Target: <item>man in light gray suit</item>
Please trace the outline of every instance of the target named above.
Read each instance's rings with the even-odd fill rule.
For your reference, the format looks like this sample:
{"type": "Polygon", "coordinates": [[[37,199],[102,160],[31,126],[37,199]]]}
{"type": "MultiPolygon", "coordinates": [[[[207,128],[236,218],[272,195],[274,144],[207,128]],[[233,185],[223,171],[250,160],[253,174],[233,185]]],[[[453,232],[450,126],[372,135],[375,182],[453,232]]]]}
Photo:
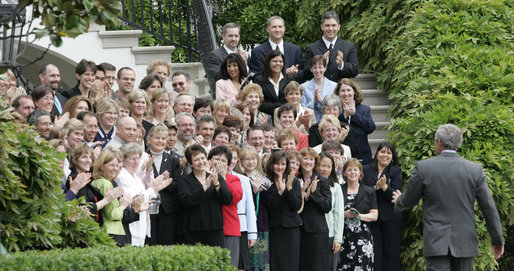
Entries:
{"type": "Polygon", "coordinates": [[[475,220],[474,203],[476,198],[486,221],[486,226],[491,237],[493,254],[497,260],[503,254],[504,242],[499,216],[485,178],[485,174],[481,165],[467,160],[459,156],[456,152],[460,147],[462,142],[462,133],[457,126],[450,124],[439,126],[435,135],[435,145],[436,157],[420,161],[416,164],[403,194],[398,190],[393,192],[393,202],[397,211],[408,209],[417,204],[421,197],[423,201],[423,228],[424,244],[423,253],[426,260],[427,271],[434,270],[473,270],[473,257],[478,255],[478,243],[475,220]]]}

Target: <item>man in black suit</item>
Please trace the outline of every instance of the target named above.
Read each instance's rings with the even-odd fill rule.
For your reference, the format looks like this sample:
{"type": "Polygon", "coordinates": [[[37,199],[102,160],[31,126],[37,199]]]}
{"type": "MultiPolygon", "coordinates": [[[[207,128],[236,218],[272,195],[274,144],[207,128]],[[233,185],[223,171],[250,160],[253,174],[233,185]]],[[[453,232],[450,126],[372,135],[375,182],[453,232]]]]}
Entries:
{"type": "Polygon", "coordinates": [[[246,62],[248,58],[248,53],[243,50],[239,50],[238,47],[240,39],[240,28],[237,24],[233,23],[228,23],[223,26],[222,38],[224,42],[222,47],[212,51],[206,58],[202,60],[203,64],[209,84],[211,96],[215,99],[215,84],[217,80],[221,79],[220,67],[224,59],[231,53],[238,53],[243,59],[246,62]]]}
{"type": "Polygon", "coordinates": [[[60,81],[61,81],[59,68],[52,64],[45,64],[41,66],[39,72],[39,76],[41,83],[41,85],[50,87],[54,93],[54,105],[52,110],[53,116],[58,116],[62,115],[63,109],[68,99],[64,97],[61,93],[62,89],[60,86],[60,81]]]}
{"type": "Polygon", "coordinates": [[[417,162],[403,194],[398,190],[394,191],[392,201],[395,205],[395,210],[399,211],[411,208],[421,199],[423,200],[423,234],[424,242],[423,253],[426,260],[426,270],[430,271],[453,270],[473,270],[473,257],[478,255],[478,239],[476,231],[475,206],[476,199],[486,222],[486,226],[491,237],[492,250],[496,260],[504,253],[504,241],[500,219],[487,183],[482,165],[467,160],[459,156],[456,151],[460,148],[462,141],[462,132],[457,126],[450,124],[439,126],[435,135],[435,147],[436,157],[417,162]]]}
{"type": "Polygon", "coordinates": [[[304,74],[305,80],[309,80],[313,78],[312,72],[310,70],[310,62],[312,57],[316,55],[322,55],[326,59],[328,64],[325,72],[325,76],[332,81],[337,82],[342,78],[351,78],[358,75],[358,60],[355,45],[351,42],[336,38],[340,28],[340,22],[337,13],[329,11],[322,16],[321,23],[321,29],[323,33],[322,39],[307,46],[304,59],[304,74]]]}
{"type": "Polygon", "coordinates": [[[262,73],[265,57],[268,52],[272,50],[279,50],[285,57],[285,61],[286,73],[291,75],[299,82],[303,82],[303,59],[301,50],[299,46],[286,42],[283,39],[284,34],[286,29],[284,19],[278,16],[271,16],[267,22],[267,31],[269,35],[269,40],[265,42],[253,49],[248,64],[250,71],[256,74],[262,73]]]}

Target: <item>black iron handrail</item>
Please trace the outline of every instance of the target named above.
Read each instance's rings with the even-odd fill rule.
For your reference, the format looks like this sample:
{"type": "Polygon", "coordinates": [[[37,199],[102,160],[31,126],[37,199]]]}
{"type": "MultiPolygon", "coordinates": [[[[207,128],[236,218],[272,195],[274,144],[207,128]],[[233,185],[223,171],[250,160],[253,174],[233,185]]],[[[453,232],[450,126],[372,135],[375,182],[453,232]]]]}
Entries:
{"type": "MultiPolygon", "coordinates": [[[[201,54],[202,49],[199,40],[204,39],[198,35],[199,21],[203,19],[202,12],[205,1],[197,0],[122,0],[122,13],[120,17],[124,26],[133,29],[139,29],[157,39],[156,43],[160,45],[172,45],[183,50],[187,57],[188,61],[198,60],[201,54]]],[[[155,44],[145,44],[148,45],[157,45],[155,44]]],[[[203,25],[201,21],[199,25],[203,25]]]]}

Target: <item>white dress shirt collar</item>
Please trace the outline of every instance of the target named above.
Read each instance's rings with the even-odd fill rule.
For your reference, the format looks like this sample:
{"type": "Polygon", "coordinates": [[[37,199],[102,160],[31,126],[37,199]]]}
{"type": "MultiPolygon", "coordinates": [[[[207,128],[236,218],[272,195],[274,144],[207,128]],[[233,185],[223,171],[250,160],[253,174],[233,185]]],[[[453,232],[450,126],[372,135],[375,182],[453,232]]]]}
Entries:
{"type": "Polygon", "coordinates": [[[328,42],[330,41],[326,40],[324,36],[322,36],[322,39],[325,44],[327,49],[330,48],[330,44],[333,44],[333,48],[335,48],[335,45],[337,41],[337,37],[335,38],[333,42],[328,42]]]}
{"type": "Polygon", "coordinates": [[[270,40],[272,39],[269,39],[269,42],[271,46],[272,50],[275,50],[278,44],[278,46],[282,54],[284,54],[284,44],[283,39],[281,40],[279,44],[274,43],[274,42],[270,40]]]}

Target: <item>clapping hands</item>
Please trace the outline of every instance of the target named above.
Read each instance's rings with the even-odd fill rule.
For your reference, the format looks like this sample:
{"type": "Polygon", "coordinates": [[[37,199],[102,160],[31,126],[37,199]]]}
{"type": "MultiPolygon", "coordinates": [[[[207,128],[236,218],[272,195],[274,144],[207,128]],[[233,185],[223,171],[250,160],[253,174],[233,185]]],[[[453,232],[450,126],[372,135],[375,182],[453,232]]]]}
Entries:
{"type": "Polygon", "coordinates": [[[170,172],[166,171],[164,173],[160,175],[156,178],[151,181],[150,186],[153,190],[157,193],[169,185],[170,185],[173,180],[172,178],[169,178],[169,173],[170,172]]]}

